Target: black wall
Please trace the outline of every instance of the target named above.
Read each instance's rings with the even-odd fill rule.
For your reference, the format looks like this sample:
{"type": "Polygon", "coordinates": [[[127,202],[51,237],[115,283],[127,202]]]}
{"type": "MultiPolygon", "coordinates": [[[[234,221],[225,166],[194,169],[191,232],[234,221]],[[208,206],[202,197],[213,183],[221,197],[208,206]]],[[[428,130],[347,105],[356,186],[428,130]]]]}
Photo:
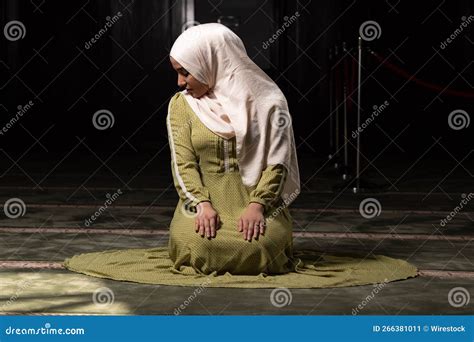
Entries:
{"type": "MultiPolygon", "coordinates": [[[[176,77],[168,62],[169,50],[182,24],[180,20],[181,2],[175,1],[114,0],[104,1],[25,1],[3,0],[0,7],[2,28],[11,20],[19,20],[25,25],[26,35],[22,40],[8,41],[3,34],[0,40],[0,125],[4,125],[14,116],[18,106],[33,101],[34,105],[0,138],[1,148],[12,156],[18,156],[31,147],[33,152],[54,151],[64,153],[74,148],[80,139],[86,139],[89,147],[106,154],[119,148],[122,153],[139,153],[160,148],[167,142],[165,121],[168,99],[177,91],[176,77]],[[115,120],[114,127],[101,131],[92,126],[92,115],[99,109],[111,110],[115,120]],[[107,18],[120,12],[123,16],[87,50],[84,45],[106,24],[107,18]]],[[[299,150],[322,155],[328,154],[329,74],[328,49],[345,41],[355,59],[359,26],[368,19],[378,22],[381,28],[381,38],[363,44],[418,78],[447,88],[473,92],[473,22],[444,50],[439,46],[462,22],[461,17],[473,15],[471,1],[429,2],[399,1],[395,4],[388,1],[267,1],[195,0],[195,20],[201,23],[217,21],[220,17],[235,16],[240,25],[236,30],[246,45],[249,55],[276,80],[288,97],[299,150]],[[291,17],[297,10],[300,16],[266,49],[262,48],[263,39],[269,39],[283,23],[285,16],[291,17]]],[[[378,64],[364,51],[363,67],[362,116],[370,114],[373,106],[388,100],[390,105],[364,133],[363,147],[368,155],[375,155],[400,133],[395,142],[407,153],[420,154],[438,137],[455,153],[464,154],[472,149],[472,127],[458,131],[451,129],[447,123],[448,114],[455,109],[462,109],[474,116],[472,97],[458,97],[439,94],[401,78],[378,64]]],[[[400,149],[394,143],[386,150],[385,155],[400,153],[400,149]]],[[[348,113],[353,121],[355,111],[348,113]]]]}

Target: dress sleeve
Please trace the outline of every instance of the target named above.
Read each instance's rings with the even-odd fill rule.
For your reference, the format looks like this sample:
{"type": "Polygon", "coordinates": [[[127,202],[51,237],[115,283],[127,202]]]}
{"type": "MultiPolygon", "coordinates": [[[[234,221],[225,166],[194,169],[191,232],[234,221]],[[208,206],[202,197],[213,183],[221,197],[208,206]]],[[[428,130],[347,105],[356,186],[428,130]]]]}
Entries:
{"type": "Polygon", "coordinates": [[[256,202],[262,204],[265,208],[266,213],[270,207],[275,204],[280,197],[287,175],[287,171],[285,167],[281,164],[277,164],[275,165],[268,165],[266,169],[262,171],[261,177],[255,189],[250,193],[250,197],[249,202],[256,202]]]}
{"type": "Polygon", "coordinates": [[[203,201],[210,201],[210,195],[208,190],[202,183],[199,166],[196,155],[191,142],[191,121],[187,112],[185,104],[178,94],[173,97],[169,104],[167,119],[167,123],[168,137],[171,154],[171,166],[174,184],[180,198],[184,201],[188,201],[192,205],[196,205],[203,201]]]}

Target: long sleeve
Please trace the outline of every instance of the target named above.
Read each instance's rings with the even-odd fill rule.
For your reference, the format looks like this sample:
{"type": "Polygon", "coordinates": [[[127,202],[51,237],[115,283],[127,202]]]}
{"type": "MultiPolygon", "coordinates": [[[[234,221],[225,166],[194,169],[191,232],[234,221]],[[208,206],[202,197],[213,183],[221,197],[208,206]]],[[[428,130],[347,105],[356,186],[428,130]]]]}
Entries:
{"type": "Polygon", "coordinates": [[[173,176],[174,184],[180,198],[184,201],[192,202],[189,204],[196,205],[203,201],[210,201],[210,195],[208,190],[202,183],[199,166],[196,155],[191,142],[191,122],[185,106],[182,102],[183,99],[178,99],[175,95],[171,100],[169,104],[167,119],[167,124],[169,144],[171,153],[171,167],[173,176]]]}
{"type": "Polygon", "coordinates": [[[280,197],[283,187],[285,181],[287,176],[287,171],[285,167],[281,164],[275,165],[268,165],[266,169],[262,171],[261,177],[255,189],[250,193],[250,197],[249,202],[256,202],[262,204],[265,208],[265,212],[267,212],[270,206],[274,205],[280,197]]]}

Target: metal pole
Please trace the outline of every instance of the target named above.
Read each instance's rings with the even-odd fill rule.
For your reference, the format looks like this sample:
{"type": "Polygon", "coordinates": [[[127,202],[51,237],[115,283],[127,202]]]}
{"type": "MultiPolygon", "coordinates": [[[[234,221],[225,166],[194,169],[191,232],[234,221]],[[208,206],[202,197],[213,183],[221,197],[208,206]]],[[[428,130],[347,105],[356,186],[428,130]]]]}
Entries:
{"type": "Polygon", "coordinates": [[[344,144],[344,171],[342,177],[345,181],[348,177],[348,147],[347,126],[347,100],[346,102],[347,96],[347,88],[345,84],[344,86],[344,103],[343,112],[343,116],[344,144]]]}
{"type": "Polygon", "coordinates": [[[335,47],[335,57],[336,65],[334,71],[336,80],[335,81],[336,88],[335,89],[335,154],[334,152],[335,160],[334,166],[337,170],[339,167],[338,161],[339,147],[339,101],[338,92],[339,90],[337,89],[339,72],[338,73],[339,63],[338,58],[339,52],[337,44],[335,47]]]}
{"type": "Polygon", "coordinates": [[[343,42],[343,53],[344,59],[343,63],[344,71],[343,96],[343,117],[344,151],[344,165],[342,178],[345,180],[348,178],[348,151],[347,128],[347,90],[346,67],[346,55],[347,51],[345,42],[343,42]]]}
{"type": "Polygon", "coordinates": [[[329,118],[329,142],[330,150],[329,159],[332,159],[334,151],[334,136],[333,131],[334,127],[333,120],[333,85],[332,58],[332,48],[329,48],[329,113],[330,111],[329,118]]]}
{"type": "MultiPolygon", "coordinates": [[[[361,74],[362,68],[361,70],[362,60],[362,40],[360,36],[358,39],[358,75],[357,98],[357,131],[360,126],[361,112],[360,114],[361,108],[361,74]]],[[[357,136],[356,153],[356,176],[355,174],[356,181],[353,190],[354,193],[358,193],[360,190],[360,131],[357,136]]]]}

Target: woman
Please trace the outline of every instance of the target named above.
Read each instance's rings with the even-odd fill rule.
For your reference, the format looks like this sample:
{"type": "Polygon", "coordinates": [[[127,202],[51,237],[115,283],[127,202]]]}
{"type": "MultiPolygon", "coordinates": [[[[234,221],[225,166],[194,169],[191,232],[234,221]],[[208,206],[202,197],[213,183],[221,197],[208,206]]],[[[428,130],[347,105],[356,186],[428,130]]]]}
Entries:
{"type": "Polygon", "coordinates": [[[178,86],[185,89],[171,98],[167,119],[172,171],[175,186],[180,198],[170,226],[169,253],[176,269],[185,272],[209,273],[254,274],[266,273],[273,274],[285,273],[294,269],[292,257],[292,220],[287,208],[288,204],[299,194],[299,174],[293,133],[286,99],[278,87],[247,55],[241,39],[223,24],[211,23],[193,27],[185,31],[175,42],[170,53],[171,64],[178,74],[178,86]],[[192,215],[188,208],[197,207],[197,215],[192,215]]]}
{"type": "Polygon", "coordinates": [[[171,222],[168,247],[110,250],[76,255],[65,260],[64,266],[70,270],[97,277],[153,284],[181,286],[202,286],[204,278],[206,287],[269,288],[313,288],[349,286],[391,281],[416,276],[416,267],[402,260],[373,255],[361,257],[335,256],[312,250],[300,250],[292,252],[292,219],[287,208],[300,192],[300,180],[293,133],[286,99],[274,82],[248,58],[242,42],[233,32],[222,25],[213,23],[192,27],[180,35],[170,51],[171,64],[178,74],[178,85],[185,89],[172,97],[169,106],[167,121],[173,179],[180,199],[171,222]]]}

